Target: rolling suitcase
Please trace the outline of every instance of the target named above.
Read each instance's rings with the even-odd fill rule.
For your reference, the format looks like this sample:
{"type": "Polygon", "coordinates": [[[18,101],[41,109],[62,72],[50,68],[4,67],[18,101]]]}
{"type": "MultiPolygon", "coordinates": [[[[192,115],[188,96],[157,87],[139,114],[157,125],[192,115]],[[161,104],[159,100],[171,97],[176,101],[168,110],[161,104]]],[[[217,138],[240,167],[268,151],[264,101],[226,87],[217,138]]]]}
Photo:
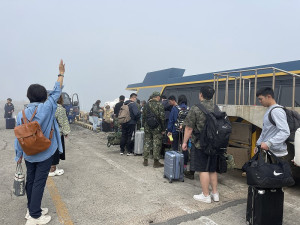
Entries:
{"type": "Polygon", "coordinates": [[[143,131],[140,130],[135,132],[134,145],[134,153],[135,155],[139,155],[143,154],[144,146],[144,135],[145,135],[144,131],[143,131]]]}
{"type": "Polygon", "coordinates": [[[15,127],[15,118],[6,118],[6,129],[14,129],[15,127]]]}
{"type": "Polygon", "coordinates": [[[169,151],[165,153],[164,166],[164,178],[170,179],[169,180],[169,181],[171,184],[173,180],[179,180],[183,182],[184,180],[184,155],[175,151],[169,151]]]}
{"type": "Polygon", "coordinates": [[[283,217],[284,191],[283,193],[282,188],[270,189],[262,189],[249,186],[248,191],[247,207],[246,218],[247,224],[252,225],[282,225],[283,217]]]}

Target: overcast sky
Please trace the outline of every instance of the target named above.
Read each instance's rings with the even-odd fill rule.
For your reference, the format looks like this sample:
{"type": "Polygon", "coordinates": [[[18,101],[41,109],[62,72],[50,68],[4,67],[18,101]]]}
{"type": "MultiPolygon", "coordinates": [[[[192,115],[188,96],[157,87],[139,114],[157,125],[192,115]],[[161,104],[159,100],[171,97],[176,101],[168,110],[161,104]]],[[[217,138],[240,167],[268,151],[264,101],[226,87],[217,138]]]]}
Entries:
{"type": "Polygon", "coordinates": [[[130,95],[125,89],[128,84],[142,82],[147,72],[174,67],[186,69],[185,76],[207,72],[296,60],[300,59],[300,27],[299,22],[300,0],[253,0],[249,1],[235,0],[136,0],[34,0],[0,0],[0,77],[0,100],[10,97],[16,100],[25,100],[27,87],[32,83],[40,83],[48,89],[52,88],[57,77],[59,60],[63,58],[66,64],[65,91],[70,94],[78,92],[83,109],[88,110],[93,102],[99,98],[103,102],[113,100],[121,94],[130,95]]]}

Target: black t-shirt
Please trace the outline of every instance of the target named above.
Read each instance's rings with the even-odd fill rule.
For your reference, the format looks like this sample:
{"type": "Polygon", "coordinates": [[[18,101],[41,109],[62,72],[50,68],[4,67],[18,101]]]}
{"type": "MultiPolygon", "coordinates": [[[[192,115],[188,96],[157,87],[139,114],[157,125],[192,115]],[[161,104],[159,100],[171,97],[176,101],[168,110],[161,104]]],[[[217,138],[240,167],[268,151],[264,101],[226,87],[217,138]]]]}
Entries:
{"type": "Polygon", "coordinates": [[[115,105],[114,112],[115,115],[118,116],[120,109],[123,105],[124,103],[125,102],[121,101],[115,105]]]}

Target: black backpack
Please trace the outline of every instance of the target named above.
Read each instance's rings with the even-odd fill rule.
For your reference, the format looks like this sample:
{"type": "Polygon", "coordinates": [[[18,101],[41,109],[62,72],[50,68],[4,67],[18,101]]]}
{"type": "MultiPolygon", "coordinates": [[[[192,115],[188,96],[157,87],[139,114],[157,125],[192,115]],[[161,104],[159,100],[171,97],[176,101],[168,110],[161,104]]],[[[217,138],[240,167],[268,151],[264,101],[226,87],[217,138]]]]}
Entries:
{"type": "Polygon", "coordinates": [[[271,113],[275,108],[281,108],[286,112],[287,120],[288,125],[290,130],[290,135],[287,140],[287,141],[292,142],[294,142],[295,134],[296,131],[299,127],[300,129],[300,114],[297,112],[293,110],[290,110],[282,106],[277,106],[273,108],[272,108],[270,112],[269,113],[268,117],[270,122],[275,126],[276,126],[276,124],[272,118],[271,113]]]}
{"type": "Polygon", "coordinates": [[[146,112],[146,118],[145,120],[150,129],[154,129],[158,127],[159,126],[159,122],[156,116],[152,111],[149,105],[149,103],[145,106],[146,112]]]}
{"type": "Polygon", "coordinates": [[[183,130],[182,129],[183,123],[185,119],[188,114],[189,110],[189,107],[185,108],[182,108],[177,105],[176,108],[179,110],[178,113],[177,119],[174,125],[177,131],[183,130]],[[181,130],[180,128],[181,126],[181,130]]]}
{"type": "Polygon", "coordinates": [[[209,112],[201,103],[196,105],[206,116],[206,120],[205,125],[203,130],[200,134],[200,141],[201,149],[204,150],[205,154],[210,155],[222,154],[225,153],[228,145],[230,135],[232,131],[232,127],[230,122],[225,112],[221,112],[217,105],[215,105],[214,112],[209,112]]]}
{"type": "Polygon", "coordinates": [[[93,107],[90,109],[89,116],[93,116],[93,107]]]}

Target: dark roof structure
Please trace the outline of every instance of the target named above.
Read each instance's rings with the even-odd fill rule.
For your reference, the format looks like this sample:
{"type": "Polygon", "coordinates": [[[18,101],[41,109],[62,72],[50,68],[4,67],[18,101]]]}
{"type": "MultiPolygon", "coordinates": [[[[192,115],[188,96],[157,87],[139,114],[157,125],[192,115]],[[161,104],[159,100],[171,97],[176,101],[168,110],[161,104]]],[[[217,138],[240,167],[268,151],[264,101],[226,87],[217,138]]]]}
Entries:
{"type": "MultiPolygon", "coordinates": [[[[205,80],[210,80],[214,79],[213,73],[216,73],[232,71],[252,69],[269,67],[273,67],[281,69],[287,71],[296,71],[300,72],[300,59],[295,61],[285,62],[258,66],[242,68],[231,70],[221,71],[201,74],[188,76],[183,77],[185,69],[176,68],[172,68],[151,72],[147,73],[142,83],[137,83],[128,85],[126,89],[133,89],[141,87],[155,86],[162,85],[168,85],[189,82],[195,82],[205,80]]],[[[272,69],[269,70],[259,71],[258,74],[272,73],[272,69]]],[[[245,72],[241,75],[245,76],[249,75],[253,75],[253,72],[245,72]]],[[[240,76],[236,73],[232,73],[231,76],[240,76]]]]}

